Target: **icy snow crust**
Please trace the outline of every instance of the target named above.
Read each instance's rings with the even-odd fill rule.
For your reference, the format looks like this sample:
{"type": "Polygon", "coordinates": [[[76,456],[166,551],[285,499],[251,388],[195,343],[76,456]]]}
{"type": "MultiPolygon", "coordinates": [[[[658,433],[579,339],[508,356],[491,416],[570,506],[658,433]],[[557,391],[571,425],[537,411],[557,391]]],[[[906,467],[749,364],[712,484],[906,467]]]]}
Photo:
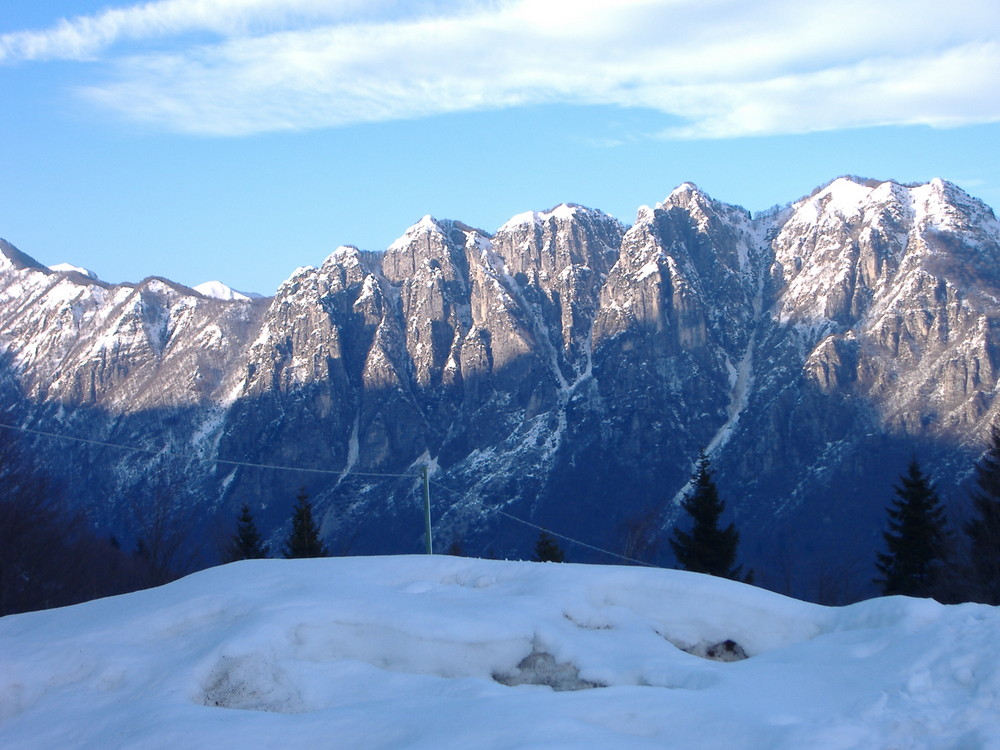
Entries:
{"type": "Polygon", "coordinates": [[[973,604],[951,607],[896,596],[837,609],[811,605],[732,582],[677,571],[491,561],[444,557],[399,557],[245,562],[208,570],[162,588],[52,611],[0,619],[0,746],[7,748],[345,747],[354,750],[405,748],[517,749],[522,748],[794,748],[1000,748],[1000,660],[994,647],[1000,619],[997,609],[973,604]],[[695,655],[731,639],[750,657],[730,664],[695,655]]]}

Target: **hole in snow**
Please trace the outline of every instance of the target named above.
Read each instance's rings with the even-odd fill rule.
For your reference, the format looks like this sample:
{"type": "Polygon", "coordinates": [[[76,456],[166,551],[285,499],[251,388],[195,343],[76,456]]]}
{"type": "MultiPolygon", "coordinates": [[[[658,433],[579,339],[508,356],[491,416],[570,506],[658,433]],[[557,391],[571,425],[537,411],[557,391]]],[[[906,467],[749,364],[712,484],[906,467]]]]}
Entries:
{"type": "Polygon", "coordinates": [[[732,639],[728,639],[717,643],[711,644],[704,642],[691,647],[681,648],[686,652],[699,657],[721,662],[734,662],[747,659],[748,655],[743,647],[732,639]]]}
{"type": "Polygon", "coordinates": [[[605,687],[605,685],[581,679],[578,668],[570,663],[557,663],[552,653],[533,651],[518,664],[514,672],[506,673],[493,673],[493,679],[503,685],[512,686],[527,684],[548,686],[557,691],[570,691],[605,687]]]}
{"type": "Polygon", "coordinates": [[[258,654],[239,657],[222,657],[207,679],[202,702],[207,706],[258,711],[288,713],[299,713],[304,710],[299,692],[276,666],[258,654]]]}

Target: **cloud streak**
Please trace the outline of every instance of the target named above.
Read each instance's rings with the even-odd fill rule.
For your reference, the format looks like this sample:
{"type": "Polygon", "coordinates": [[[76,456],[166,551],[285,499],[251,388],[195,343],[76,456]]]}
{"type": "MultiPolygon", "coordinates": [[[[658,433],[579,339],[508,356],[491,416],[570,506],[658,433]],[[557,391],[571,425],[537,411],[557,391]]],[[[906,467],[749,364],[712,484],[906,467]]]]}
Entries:
{"type": "Polygon", "coordinates": [[[956,126],[1000,120],[1000,6],[993,0],[954,0],[947,4],[917,0],[813,0],[807,4],[777,0],[749,4],[739,0],[626,0],[613,4],[593,0],[473,1],[409,3],[366,0],[164,0],[63,22],[45,31],[0,36],[0,62],[71,59],[99,61],[107,78],[83,89],[84,96],[130,119],[181,132],[236,135],[414,118],[445,113],[551,103],[637,107],[658,111],[684,123],[662,131],[671,138],[722,138],[884,125],[956,126]]]}

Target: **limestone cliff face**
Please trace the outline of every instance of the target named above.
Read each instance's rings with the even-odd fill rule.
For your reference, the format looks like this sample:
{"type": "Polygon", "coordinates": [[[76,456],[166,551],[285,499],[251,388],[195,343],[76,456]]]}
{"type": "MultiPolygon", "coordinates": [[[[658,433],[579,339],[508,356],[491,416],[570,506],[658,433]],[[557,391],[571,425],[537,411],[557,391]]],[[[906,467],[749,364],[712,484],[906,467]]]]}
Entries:
{"type": "Polygon", "coordinates": [[[609,422],[634,455],[651,454],[647,462],[651,475],[671,476],[674,484],[683,484],[688,466],[665,457],[687,455],[729,437],[717,434],[741,408],[752,351],[757,311],[760,306],[762,255],[750,216],[743,210],[713,201],[692,185],[686,183],[654,208],[640,208],[635,225],[624,236],[619,257],[603,288],[594,330],[595,367],[609,422]]]}
{"type": "Polygon", "coordinates": [[[587,210],[577,206],[563,205],[544,213],[531,212],[517,216],[502,227],[493,239],[494,252],[506,262],[508,273],[521,292],[545,348],[551,348],[562,377],[571,380],[584,374],[590,365],[591,331],[599,304],[600,292],[610,269],[616,260],[624,229],[618,221],[600,212],[587,210]]]}
{"type": "Polygon", "coordinates": [[[300,485],[314,495],[330,542],[341,551],[396,552],[420,548],[415,468],[430,464],[444,493],[436,514],[437,533],[477,553],[525,554],[535,538],[506,513],[618,550],[622,526],[653,505],[660,523],[669,527],[698,449],[707,448],[742,532],[749,562],[766,571],[803,523],[817,527],[815,556],[869,552],[894,481],[912,453],[920,456],[951,495],[997,416],[1000,227],[989,208],[944,181],[912,186],[841,178],[792,205],[754,217],[685,183],[653,208],[642,207],[631,228],[596,210],[569,204],[516,216],[491,235],[461,223],[424,217],[382,253],[340,247],[318,268],[299,268],[269,300],[216,300],[158,278],[119,286],[44,268],[6,242],[0,245],[0,339],[5,420],[37,429],[161,449],[155,459],[26,437],[55,474],[75,483],[84,464],[87,481],[78,496],[116,530],[129,497],[149,486],[153,469],[203,514],[227,517],[245,500],[260,508],[262,525],[279,528],[300,485]],[[313,470],[263,469],[245,463],[313,470]]]}

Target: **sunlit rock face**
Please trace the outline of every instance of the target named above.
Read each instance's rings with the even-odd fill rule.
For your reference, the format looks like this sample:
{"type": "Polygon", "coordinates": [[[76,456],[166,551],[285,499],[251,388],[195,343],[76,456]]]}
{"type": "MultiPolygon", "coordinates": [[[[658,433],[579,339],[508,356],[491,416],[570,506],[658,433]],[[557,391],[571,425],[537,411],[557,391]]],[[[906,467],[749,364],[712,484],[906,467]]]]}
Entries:
{"type": "Polygon", "coordinates": [[[853,554],[871,558],[893,482],[915,454],[953,500],[995,417],[1000,309],[1000,229],[991,209],[940,179],[917,187],[841,177],[795,203],[754,216],[684,183],[654,207],[642,207],[630,227],[599,211],[569,204],[516,216],[492,234],[458,222],[424,217],[382,253],[340,247],[318,268],[298,268],[270,299],[214,298],[161,279],[112,286],[73,269],[46,269],[8,243],[0,244],[0,336],[4,417],[9,424],[145,449],[136,452],[21,433],[32,454],[107,528],[128,538],[128,516],[157,486],[209,526],[247,502],[259,510],[261,525],[279,538],[299,487],[312,495],[331,546],[342,553],[420,550],[417,469],[429,465],[441,492],[435,505],[436,536],[472,554],[529,556],[536,532],[509,519],[508,514],[618,552],[633,520],[652,507],[655,529],[669,529],[698,450],[708,451],[722,493],[742,533],[744,556],[766,576],[780,577],[781,557],[807,556],[816,569],[853,554]]]}

